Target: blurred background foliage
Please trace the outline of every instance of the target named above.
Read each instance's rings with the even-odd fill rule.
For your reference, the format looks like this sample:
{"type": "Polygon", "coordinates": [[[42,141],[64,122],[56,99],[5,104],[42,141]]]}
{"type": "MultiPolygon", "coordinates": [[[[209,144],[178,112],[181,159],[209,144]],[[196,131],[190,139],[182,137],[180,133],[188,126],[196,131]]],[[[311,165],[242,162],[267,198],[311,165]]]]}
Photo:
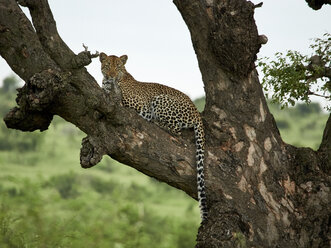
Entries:
{"type": "MultiPolygon", "coordinates": [[[[144,175],[107,157],[96,166],[87,170],[82,169],[79,164],[79,155],[81,140],[85,135],[74,126],[55,116],[48,130],[42,133],[38,132],[30,133],[7,129],[2,120],[0,124],[0,248],[7,248],[38,247],[36,248],[73,247],[123,248],[138,247],[180,248],[194,247],[199,221],[198,204],[184,193],[144,175]]],[[[269,104],[270,109],[274,116],[283,138],[286,142],[298,146],[308,146],[316,150],[320,143],[327,116],[321,109],[318,103],[300,104],[280,111],[280,104],[269,104]]],[[[15,77],[8,77],[3,83],[0,93],[0,119],[15,105],[16,88],[20,85],[15,77]]],[[[195,100],[200,112],[204,106],[204,98],[195,100]]]]}

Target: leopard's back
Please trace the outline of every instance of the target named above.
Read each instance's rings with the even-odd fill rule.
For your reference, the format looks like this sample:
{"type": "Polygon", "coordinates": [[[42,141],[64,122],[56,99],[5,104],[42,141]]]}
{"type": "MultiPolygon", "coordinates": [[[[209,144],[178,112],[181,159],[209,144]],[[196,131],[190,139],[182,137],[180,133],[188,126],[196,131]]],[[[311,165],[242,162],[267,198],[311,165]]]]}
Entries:
{"type": "Polygon", "coordinates": [[[133,79],[128,79],[126,78],[118,82],[122,92],[122,98],[124,105],[133,108],[137,110],[141,109],[142,106],[147,104],[151,102],[153,98],[157,96],[162,94],[167,95],[171,95],[175,97],[180,97],[182,93],[177,90],[164,85],[159,84],[155,83],[151,83],[139,82],[133,79]]]}
{"type": "Polygon", "coordinates": [[[163,85],[155,83],[147,83],[135,81],[128,84],[128,82],[122,83],[119,84],[122,92],[122,100],[124,105],[128,107],[133,108],[144,118],[148,111],[152,111],[160,117],[161,121],[165,122],[168,115],[170,119],[179,121],[183,125],[186,127],[193,127],[193,124],[200,121],[200,115],[194,104],[187,95],[173,88],[163,85]],[[183,124],[187,123],[186,126],[183,124]]]}

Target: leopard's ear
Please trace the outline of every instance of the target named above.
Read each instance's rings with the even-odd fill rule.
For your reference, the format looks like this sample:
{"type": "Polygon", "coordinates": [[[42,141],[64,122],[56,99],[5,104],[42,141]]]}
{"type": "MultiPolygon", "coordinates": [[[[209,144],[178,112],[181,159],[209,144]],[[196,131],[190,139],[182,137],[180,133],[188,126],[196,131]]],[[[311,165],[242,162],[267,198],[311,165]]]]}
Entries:
{"type": "Polygon", "coordinates": [[[121,57],[120,55],[121,62],[122,60],[123,65],[125,65],[128,58],[128,56],[126,55],[122,55],[121,57]]]}
{"type": "Polygon", "coordinates": [[[107,56],[105,53],[101,52],[99,56],[99,59],[101,63],[107,56]]]}

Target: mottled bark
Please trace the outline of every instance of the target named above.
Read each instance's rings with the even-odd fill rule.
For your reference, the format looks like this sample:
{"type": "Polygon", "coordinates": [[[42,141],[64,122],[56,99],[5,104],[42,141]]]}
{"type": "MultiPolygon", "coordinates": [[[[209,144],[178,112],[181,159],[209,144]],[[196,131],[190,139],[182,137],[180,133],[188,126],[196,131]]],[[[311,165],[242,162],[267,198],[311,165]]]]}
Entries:
{"type": "MultiPolygon", "coordinates": [[[[330,163],[330,118],[327,124],[321,145],[317,152],[307,148],[298,148],[285,144],[280,136],[273,117],[269,112],[254,65],[256,54],[267,37],[258,34],[253,15],[256,6],[244,0],[174,0],[191,33],[192,42],[196,52],[206,91],[206,106],[202,115],[206,130],[206,182],[209,211],[209,220],[200,227],[197,240],[197,247],[328,247],[329,229],[330,163]]],[[[27,131],[46,130],[55,114],[74,124],[88,135],[82,140],[81,165],[86,168],[96,165],[103,155],[107,155],[148,175],[184,191],[196,199],[196,179],[193,130],[185,130],[182,136],[175,137],[156,126],[140,118],[133,110],[122,107],[115,93],[106,94],[84,68],[95,56],[86,51],[76,55],[65,44],[57,32],[55,22],[46,0],[18,1],[30,9],[33,26],[20,9],[14,0],[0,0],[0,53],[10,66],[27,84],[18,92],[17,106],[6,116],[5,121],[8,127],[27,131]]]]}

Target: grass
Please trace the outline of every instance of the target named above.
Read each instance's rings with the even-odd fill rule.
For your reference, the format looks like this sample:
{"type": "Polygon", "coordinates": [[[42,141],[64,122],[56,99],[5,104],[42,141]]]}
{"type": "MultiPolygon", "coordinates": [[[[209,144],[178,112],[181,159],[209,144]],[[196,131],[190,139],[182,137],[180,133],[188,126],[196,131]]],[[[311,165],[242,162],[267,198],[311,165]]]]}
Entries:
{"type": "Polygon", "coordinates": [[[328,113],[323,113],[318,104],[316,103],[311,103],[310,105],[302,104],[297,104],[296,107],[292,107],[282,110],[281,110],[279,105],[275,104],[269,104],[270,111],[271,111],[275,118],[280,131],[281,136],[286,143],[299,147],[310,147],[317,150],[321,142],[323,133],[328,117],[328,113]]]}

